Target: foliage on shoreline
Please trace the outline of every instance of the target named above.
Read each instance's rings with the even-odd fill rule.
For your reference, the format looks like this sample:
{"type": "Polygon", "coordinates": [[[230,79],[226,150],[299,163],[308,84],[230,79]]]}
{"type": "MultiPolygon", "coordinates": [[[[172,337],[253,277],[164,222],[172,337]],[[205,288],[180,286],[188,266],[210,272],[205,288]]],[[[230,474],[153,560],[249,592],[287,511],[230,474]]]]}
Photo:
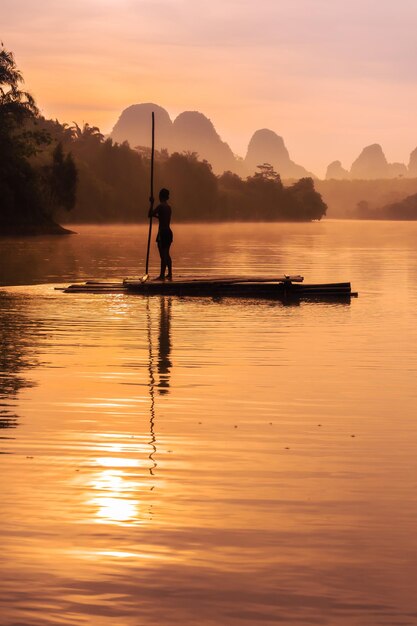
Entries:
{"type": "Polygon", "coordinates": [[[373,208],[365,201],[358,203],[356,215],[357,219],[394,220],[412,221],[417,220],[417,194],[413,194],[408,196],[401,201],[389,203],[377,209],[373,208]]]}
{"type": "Polygon", "coordinates": [[[322,196],[328,207],[327,217],[331,218],[366,219],[417,219],[417,209],[414,213],[408,209],[404,211],[401,207],[402,203],[407,197],[417,194],[417,178],[398,177],[394,179],[368,180],[315,180],[315,187],[322,196]],[[386,207],[391,204],[393,209],[387,212],[386,207]]]}
{"type": "Polygon", "coordinates": [[[75,202],[75,193],[77,176],[75,165],[70,154],[64,155],[61,145],[56,145],[46,161],[42,164],[37,161],[37,155],[49,145],[50,139],[44,129],[36,124],[39,114],[34,99],[30,94],[22,89],[23,78],[15,63],[12,53],[1,47],[0,52],[0,233],[4,235],[25,234],[59,234],[68,232],[57,224],[53,218],[54,212],[61,207],[71,209],[75,202]]]}
{"type": "MultiPolygon", "coordinates": [[[[162,186],[170,189],[176,222],[239,221],[308,221],[321,219],[325,215],[326,206],[315,189],[312,178],[304,178],[288,187],[284,187],[278,174],[267,163],[260,166],[257,174],[244,180],[229,171],[219,177],[214,174],[208,162],[199,160],[196,153],[174,153],[170,155],[164,150],[155,154],[155,192],[162,186]]],[[[130,148],[127,143],[119,144],[104,138],[99,129],[86,124],[82,129],[63,127],[57,122],[44,121],[45,127],[57,142],[62,142],[65,150],[71,150],[79,173],[79,182],[76,207],[67,216],[60,212],[60,220],[76,223],[144,222],[147,218],[150,174],[150,149],[142,147],[130,148]]]]}

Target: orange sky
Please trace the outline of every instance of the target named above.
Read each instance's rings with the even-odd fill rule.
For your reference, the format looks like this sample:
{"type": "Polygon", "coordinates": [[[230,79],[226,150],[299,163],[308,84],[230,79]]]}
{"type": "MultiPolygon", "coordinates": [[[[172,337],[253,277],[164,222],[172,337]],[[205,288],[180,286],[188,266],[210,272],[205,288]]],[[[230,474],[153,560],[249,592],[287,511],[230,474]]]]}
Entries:
{"type": "Polygon", "coordinates": [[[417,38],[414,33],[417,22],[417,1],[410,0],[265,0],[261,3],[245,0],[74,0],[2,0],[1,37],[7,49],[11,49],[44,115],[64,121],[90,122],[109,133],[123,108],[131,104],[152,101],[164,106],[173,117],[184,110],[198,110],[210,117],[219,133],[235,152],[244,157],[249,138],[257,128],[268,127],[283,136],[293,160],[322,177],[329,162],[338,159],[348,168],[365,145],[380,142],[389,161],[408,162],[409,154],[417,145],[416,111],[417,107],[417,38]]]}

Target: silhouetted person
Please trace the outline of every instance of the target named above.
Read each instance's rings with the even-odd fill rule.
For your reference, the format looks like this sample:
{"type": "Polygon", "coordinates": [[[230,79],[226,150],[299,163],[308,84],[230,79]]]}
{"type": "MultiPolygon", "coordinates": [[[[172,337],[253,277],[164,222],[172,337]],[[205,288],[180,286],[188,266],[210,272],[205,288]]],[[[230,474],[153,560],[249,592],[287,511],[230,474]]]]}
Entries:
{"type": "Polygon", "coordinates": [[[159,193],[160,204],[154,209],[149,212],[149,217],[156,217],[159,221],[159,226],[157,238],[156,240],[161,260],[161,265],[160,274],[156,280],[165,280],[165,272],[167,268],[168,270],[166,277],[168,280],[172,280],[172,261],[170,255],[170,249],[173,239],[173,234],[170,225],[172,209],[168,203],[169,195],[169,189],[162,188],[159,193]]]}

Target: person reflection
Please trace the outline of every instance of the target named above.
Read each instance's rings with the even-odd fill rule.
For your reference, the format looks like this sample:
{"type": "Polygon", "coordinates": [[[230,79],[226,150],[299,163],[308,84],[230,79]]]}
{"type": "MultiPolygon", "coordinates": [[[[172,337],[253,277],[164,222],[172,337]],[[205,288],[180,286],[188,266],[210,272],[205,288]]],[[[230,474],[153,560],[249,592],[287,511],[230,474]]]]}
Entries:
{"type": "Polygon", "coordinates": [[[172,367],[172,363],[170,359],[171,347],[170,327],[171,319],[171,309],[172,303],[171,298],[160,297],[160,313],[159,336],[159,340],[158,344],[159,348],[157,366],[159,377],[158,391],[160,395],[166,394],[169,392],[170,380],[170,368],[172,367]]]}
{"type": "Polygon", "coordinates": [[[160,311],[159,328],[157,369],[159,377],[159,381],[157,384],[154,369],[154,361],[152,341],[152,336],[151,315],[148,301],[147,313],[148,323],[149,365],[148,364],[149,374],[150,416],[150,437],[149,444],[151,448],[149,459],[152,464],[149,469],[150,474],[153,476],[158,464],[154,456],[157,451],[156,444],[155,421],[156,416],[155,397],[155,387],[160,395],[169,393],[170,378],[170,369],[172,365],[170,358],[171,348],[170,330],[171,310],[172,303],[171,298],[160,297],[160,311]]]}

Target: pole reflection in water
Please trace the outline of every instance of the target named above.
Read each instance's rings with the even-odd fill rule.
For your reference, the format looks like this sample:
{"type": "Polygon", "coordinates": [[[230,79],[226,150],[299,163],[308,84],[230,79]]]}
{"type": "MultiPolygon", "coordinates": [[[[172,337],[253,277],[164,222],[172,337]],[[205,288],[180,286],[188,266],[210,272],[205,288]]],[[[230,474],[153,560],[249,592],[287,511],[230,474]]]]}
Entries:
{"type": "Polygon", "coordinates": [[[150,409],[150,439],[149,444],[152,450],[149,455],[149,459],[152,464],[148,472],[153,476],[155,468],[158,466],[153,456],[157,451],[156,447],[155,424],[155,382],[153,358],[152,333],[152,321],[149,303],[149,298],[147,301],[147,319],[148,341],[149,359],[148,363],[149,381],[150,409]]]}
{"type": "MultiPolygon", "coordinates": [[[[171,310],[172,302],[171,298],[160,297],[160,308],[158,354],[158,359],[157,366],[159,377],[158,391],[160,395],[169,393],[169,387],[170,383],[169,378],[172,365],[170,360],[171,346],[170,328],[171,318],[171,310]]],[[[154,361],[152,335],[152,319],[148,298],[147,307],[148,337],[149,357],[148,367],[149,371],[150,416],[150,432],[151,438],[149,442],[152,450],[149,456],[152,465],[149,470],[150,474],[154,476],[154,471],[157,467],[157,463],[154,457],[157,451],[156,446],[155,423],[155,389],[156,383],[154,371],[154,361]]]]}
{"type": "Polygon", "coordinates": [[[154,478],[157,466],[156,456],[157,450],[156,425],[156,398],[158,394],[163,395],[169,393],[171,361],[171,345],[170,328],[172,303],[170,298],[161,298],[158,333],[158,347],[154,345],[156,329],[153,325],[152,304],[155,300],[149,298],[146,304],[146,323],[148,350],[147,377],[148,401],[144,396],[138,400],[146,406],[150,400],[149,413],[149,434],[113,433],[102,433],[100,448],[112,455],[97,457],[96,462],[101,468],[90,484],[96,496],[88,502],[94,506],[96,522],[121,525],[130,524],[142,524],[152,519],[152,502],[147,506],[149,491],[154,491],[155,483],[149,489],[149,476],[154,478]]]}

